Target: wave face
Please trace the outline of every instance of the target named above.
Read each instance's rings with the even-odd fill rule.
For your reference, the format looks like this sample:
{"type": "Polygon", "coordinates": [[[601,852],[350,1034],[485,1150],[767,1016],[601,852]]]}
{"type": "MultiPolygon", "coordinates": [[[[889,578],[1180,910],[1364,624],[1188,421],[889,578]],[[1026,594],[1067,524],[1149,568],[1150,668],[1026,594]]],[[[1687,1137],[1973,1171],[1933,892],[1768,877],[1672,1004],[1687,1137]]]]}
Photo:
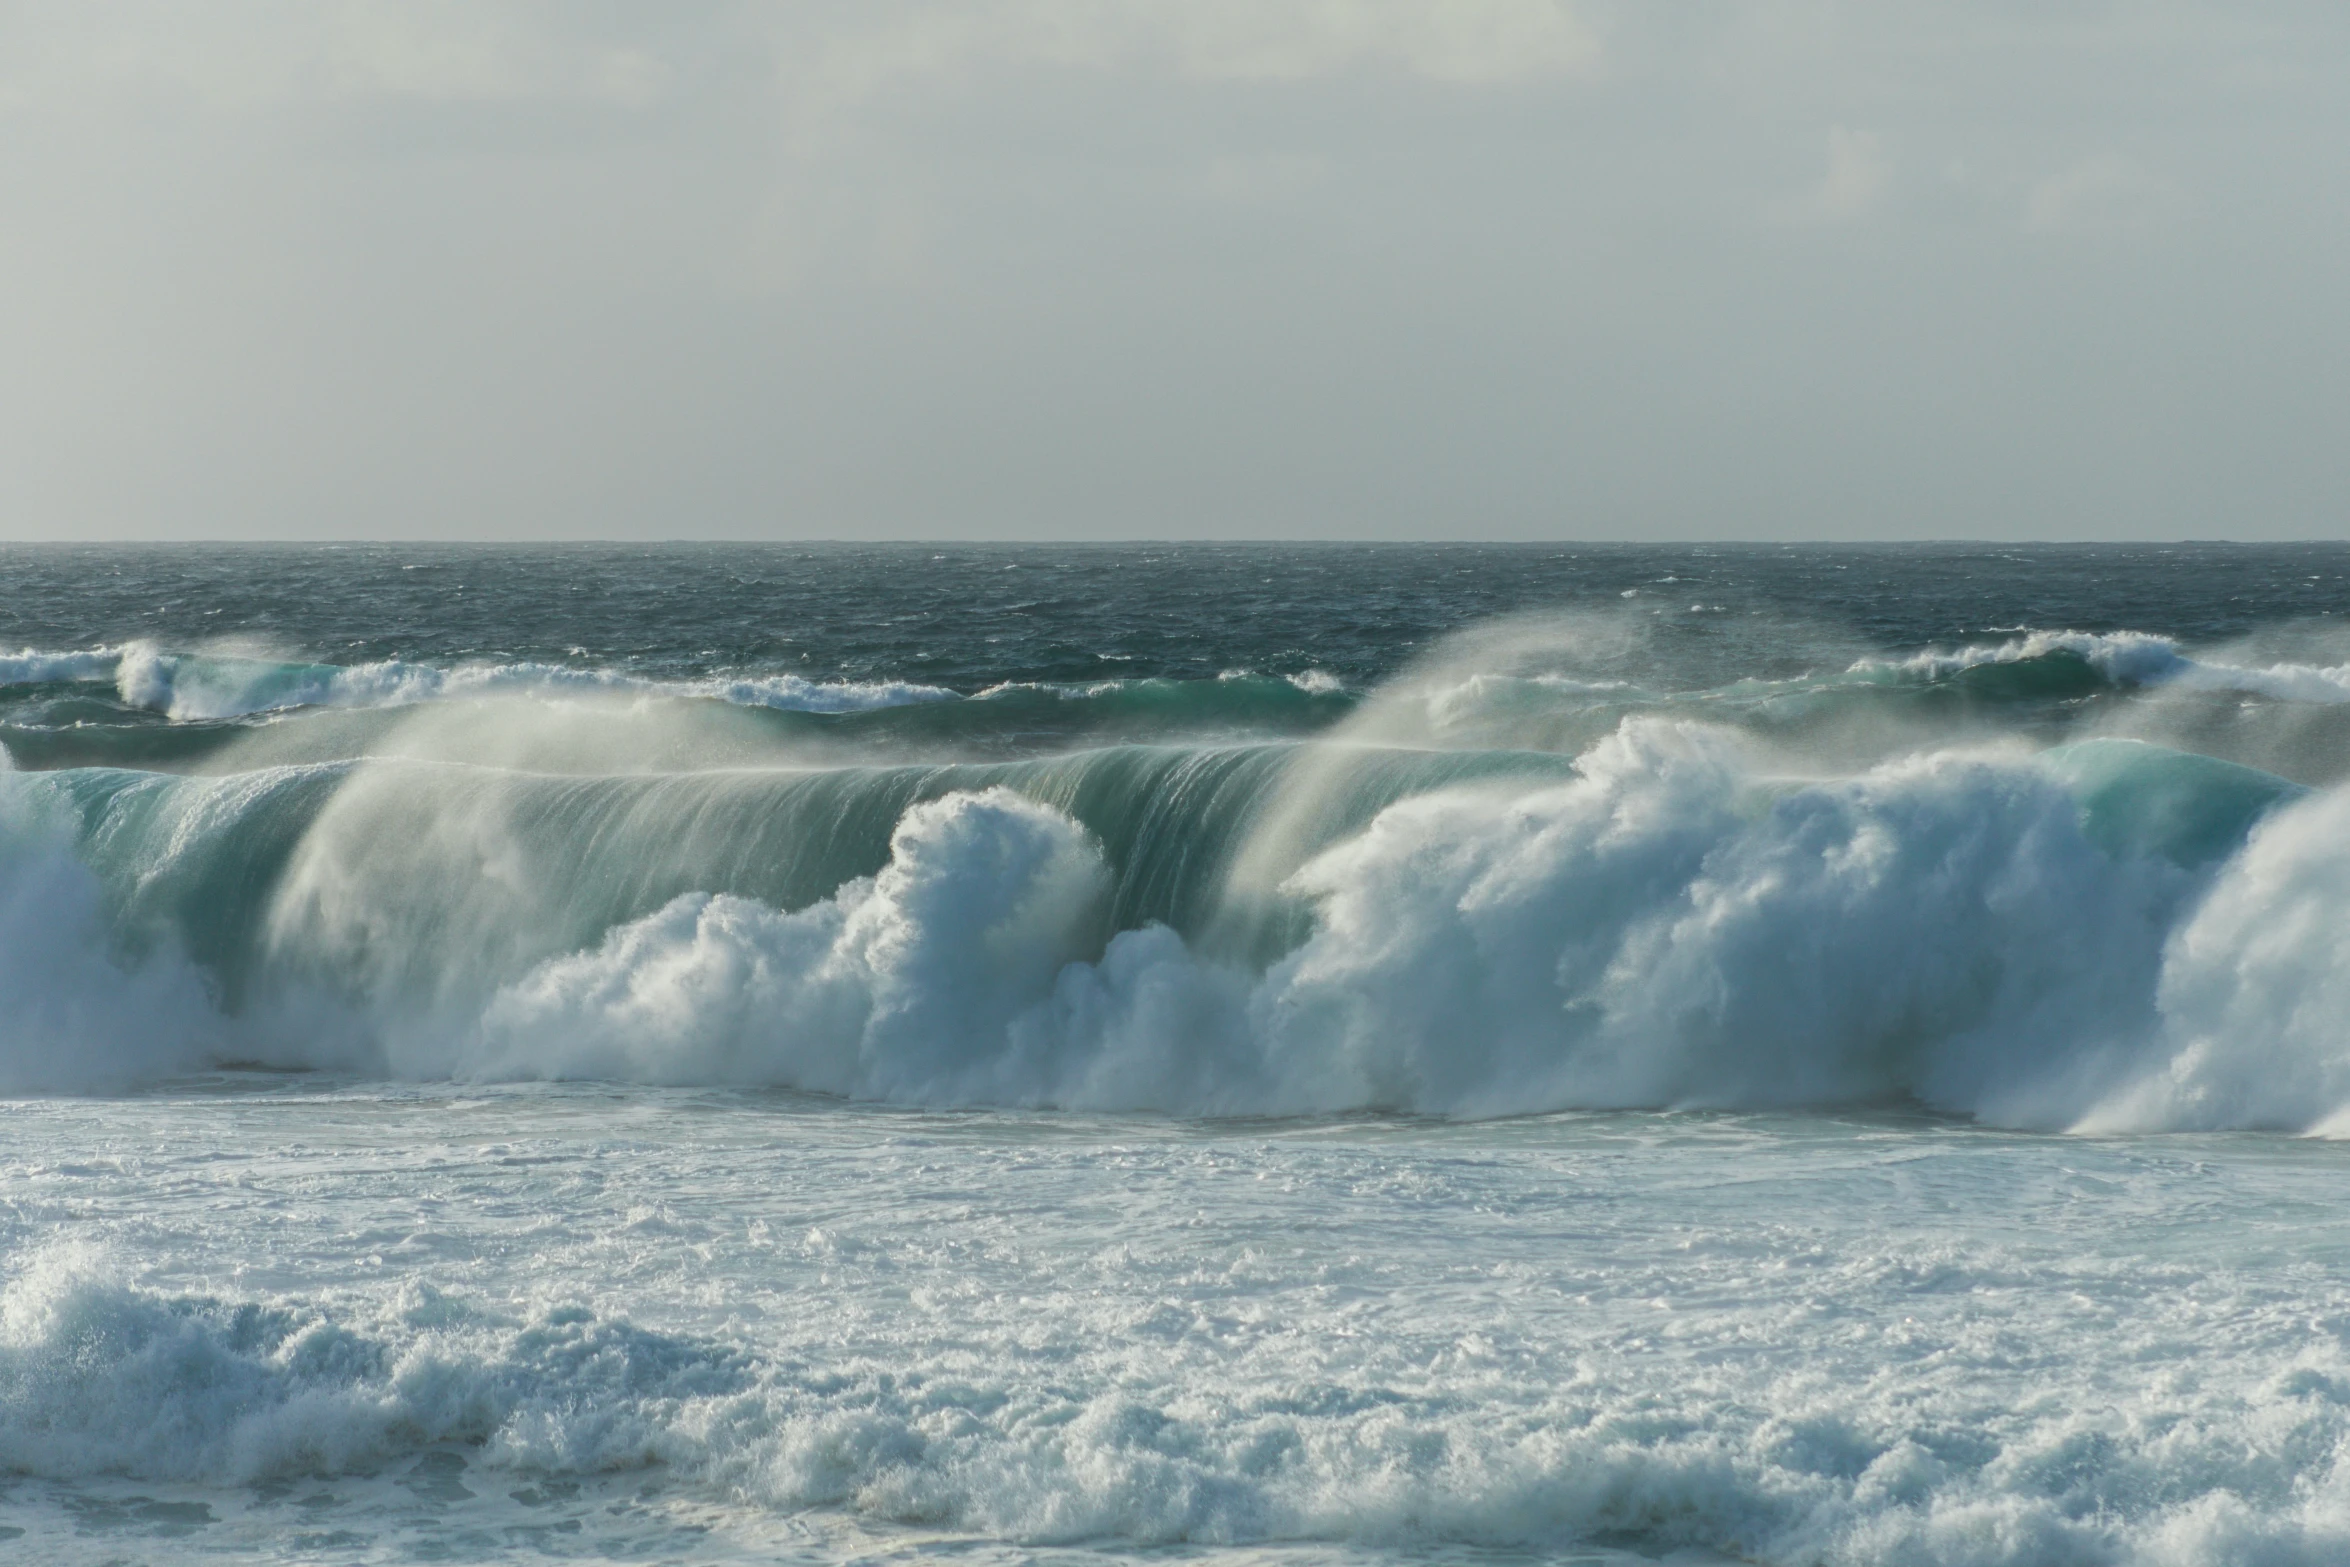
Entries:
{"type": "Polygon", "coordinates": [[[1020,669],[958,689],[921,680],[506,660],[317,662],[132,643],[11,657],[0,906],[6,937],[0,1077],[13,1092],[119,1088],[226,1061],[468,1080],[573,1078],[770,1086],[866,1099],[1237,1115],[1384,1111],[1486,1117],[1573,1108],[1914,1103],[2016,1127],[2335,1127],[2350,1109],[2332,928],[2350,891],[2340,834],[2348,659],[2270,657],[2143,632],[2020,631],[1898,654],[1699,603],[1669,619],[1636,606],[1471,627],[1374,680],[1319,665],[1057,682],[1020,669]]]}

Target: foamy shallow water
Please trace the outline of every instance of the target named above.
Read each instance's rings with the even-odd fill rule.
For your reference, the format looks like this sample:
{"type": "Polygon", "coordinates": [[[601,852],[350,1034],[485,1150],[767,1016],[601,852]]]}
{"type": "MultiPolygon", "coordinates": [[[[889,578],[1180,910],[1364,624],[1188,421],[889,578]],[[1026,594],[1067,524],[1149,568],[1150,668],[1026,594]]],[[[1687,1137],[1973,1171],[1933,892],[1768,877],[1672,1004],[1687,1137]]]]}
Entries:
{"type": "Polygon", "coordinates": [[[2322,1562],[2350,1552],[2350,1215],[2340,1201],[2350,1148],[2278,1136],[2037,1137],[1898,1116],[1577,1115],[1467,1124],[1369,1119],[1207,1123],[990,1111],[932,1113],[765,1094],[533,1085],[487,1091],[227,1074],[128,1099],[19,1101],[0,1108],[0,1519],[22,1560],[730,1560],[903,1558],[1327,1561],[2322,1562]]]}

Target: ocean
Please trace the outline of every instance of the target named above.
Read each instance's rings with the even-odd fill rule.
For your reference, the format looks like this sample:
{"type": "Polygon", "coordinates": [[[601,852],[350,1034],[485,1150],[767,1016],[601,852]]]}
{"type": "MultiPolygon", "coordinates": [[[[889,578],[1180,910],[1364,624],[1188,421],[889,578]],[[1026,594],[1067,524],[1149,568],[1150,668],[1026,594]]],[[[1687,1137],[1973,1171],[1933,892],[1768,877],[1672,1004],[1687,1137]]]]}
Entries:
{"type": "Polygon", "coordinates": [[[899,546],[0,547],[0,1557],[29,1562],[904,1562],[2290,1564],[2350,1559],[2350,545],[2153,547],[899,546]]]}

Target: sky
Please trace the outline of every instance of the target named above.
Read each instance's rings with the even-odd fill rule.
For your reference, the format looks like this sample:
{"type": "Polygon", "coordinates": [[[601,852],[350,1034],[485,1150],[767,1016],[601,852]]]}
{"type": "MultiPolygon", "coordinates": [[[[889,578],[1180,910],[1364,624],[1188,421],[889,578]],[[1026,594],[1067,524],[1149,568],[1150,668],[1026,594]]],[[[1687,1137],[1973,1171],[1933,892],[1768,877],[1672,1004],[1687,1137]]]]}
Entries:
{"type": "Polygon", "coordinates": [[[1908,539],[2312,538],[2350,536],[2350,5],[1867,0],[1016,0],[763,4],[716,0],[0,0],[0,537],[15,539],[1908,539]]]}

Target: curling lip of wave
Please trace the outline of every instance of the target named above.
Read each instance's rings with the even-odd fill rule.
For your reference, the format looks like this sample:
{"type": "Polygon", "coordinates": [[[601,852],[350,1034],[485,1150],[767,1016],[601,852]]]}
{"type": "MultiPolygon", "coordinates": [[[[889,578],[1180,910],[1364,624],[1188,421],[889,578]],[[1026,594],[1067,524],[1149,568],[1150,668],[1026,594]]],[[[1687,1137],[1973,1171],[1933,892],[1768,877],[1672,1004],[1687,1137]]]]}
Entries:
{"type": "Polygon", "coordinates": [[[1984,666],[2025,663],[2060,655],[2081,659],[2108,680],[2121,685],[2243,692],[2288,701],[2328,704],[2350,703],[2350,664],[2328,666],[2288,661],[2254,668],[2190,656],[2171,638],[2138,632],[2033,631],[1997,644],[1972,644],[1949,650],[1930,650],[1900,659],[1866,658],[1855,662],[1848,672],[1856,675],[1909,677],[1937,681],[1984,666]]]}

